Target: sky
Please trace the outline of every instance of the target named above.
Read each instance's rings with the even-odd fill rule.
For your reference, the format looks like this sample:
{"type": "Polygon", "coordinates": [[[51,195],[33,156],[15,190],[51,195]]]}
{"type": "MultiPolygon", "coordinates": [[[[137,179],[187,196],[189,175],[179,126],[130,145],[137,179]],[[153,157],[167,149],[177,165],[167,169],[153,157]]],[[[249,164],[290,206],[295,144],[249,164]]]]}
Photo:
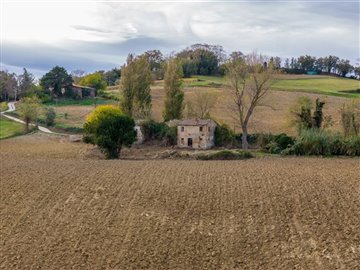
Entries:
{"type": "Polygon", "coordinates": [[[165,54],[177,52],[194,43],[218,44],[223,46],[226,52],[239,51],[246,53],[256,50],[261,53],[272,56],[279,56],[283,58],[308,54],[316,57],[334,55],[350,60],[354,65],[360,57],[360,45],[359,22],[360,6],[359,1],[212,1],[205,2],[183,1],[140,2],[130,1],[59,1],[43,0],[33,1],[1,0],[1,68],[20,74],[24,66],[38,77],[57,65],[65,67],[69,71],[80,69],[90,73],[96,70],[106,70],[123,65],[127,55],[131,53],[140,54],[149,49],[159,49],[165,54]]]}

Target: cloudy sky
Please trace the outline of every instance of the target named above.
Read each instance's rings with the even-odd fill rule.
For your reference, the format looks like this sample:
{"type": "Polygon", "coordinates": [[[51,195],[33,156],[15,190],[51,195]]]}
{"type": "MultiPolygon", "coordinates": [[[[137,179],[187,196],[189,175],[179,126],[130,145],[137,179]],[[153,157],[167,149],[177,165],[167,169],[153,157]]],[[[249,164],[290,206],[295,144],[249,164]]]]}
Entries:
{"type": "Polygon", "coordinates": [[[323,56],[331,54],[348,59],[354,64],[359,57],[359,1],[228,1],[206,2],[181,1],[173,2],[169,1],[157,2],[144,1],[140,2],[124,1],[33,1],[1,0],[1,68],[18,73],[24,66],[32,71],[36,76],[40,76],[56,65],[64,66],[68,70],[82,69],[88,72],[121,66],[130,52],[138,54],[149,49],[159,49],[165,53],[179,50],[194,43],[221,44],[228,53],[237,49],[245,53],[255,50],[268,55],[280,56],[284,58],[306,54],[317,56],[323,56]]]}

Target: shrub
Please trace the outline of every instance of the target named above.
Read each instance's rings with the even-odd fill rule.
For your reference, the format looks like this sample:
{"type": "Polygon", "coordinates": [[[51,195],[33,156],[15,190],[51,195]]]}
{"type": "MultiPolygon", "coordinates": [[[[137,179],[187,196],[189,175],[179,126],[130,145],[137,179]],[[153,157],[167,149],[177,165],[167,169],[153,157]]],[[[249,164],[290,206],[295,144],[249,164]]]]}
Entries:
{"type": "Polygon", "coordinates": [[[344,135],[346,136],[359,135],[360,133],[360,102],[356,103],[354,101],[354,103],[346,105],[344,104],[340,111],[341,115],[341,122],[343,130],[344,135]]]}
{"type": "Polygon", "coordinates": [[[107,158],[119,158],[123,145],[130,147],[136,140],[135,122],[132,118],[122,113],[120,109],[114,106],[108,105],[97,106],[97,108],[87,116],[87,120],[84,126],[85,133],[84,142],[89,142],[98,145],[100,149],[104,152],[107,158]]]}
{"type": "Polygon", "coordinates": [[[224,151],[219,151],[214,153],[206,154],[202,154],[197,156],[197,159],[202,160],[239,160],[252,158],[253,156],[250,152],[246,151],[236,151],[222,150],[224,151]]]}
{"type": "Polygon", "coordinates": [[[296,126],[299,134],[300,134],[303,129],[307,129],[318,128],[318,129],[325,128],[332,125],[332,121],[331,116],[324,116],[323,112],[323,108],[326,102],[321,101],[317,98],[315,101],[315,106],[313,106],[311,99],[308,97],[300,97],[296,102],[290,109],[289,118],[291,126],[296,126]]]}
{"type": "Polygon", "coordinates": [[[215,138],[214,140],[215,146],[230,146],[234,144],[235,137],[235,133],[225,124],[220,125],[216,126],[215,131],[215,135],[214,133],[215,138]]]}
{"type": "Polygon", "coordinates": [[[165,123],[160,123],[153,120],[149,120],[144,122],[143,122],[140,124],[142,133],[143,133],[144,139],[144,141],[155,140],[159,140],[164,139],[167,133],[168,127],[165,123]]]}
{"type": "Polygon", "coordinates": [[[282,133],[278,135],[274,135],[269,133],[270,134],[260,134],[258,137],[258,142],[260,146],[261,150],[274,154],[278,154],[282,151],[290,147],[294,144],[294,139],[286,134],[282,133]]]}
{"type": "Polygon", "coordinates": [[[167,127],[166,133],[165,136],[166,144],[169,145],[176,145],[177,143],[177,127],[167,127]]]}
{"type": "Polygon", "coordinates": [[[141,130],[143,134],[144,141],[157,140],[163,141],[168,145],[176,145],[177,143],[177,127],[169,127],[166,123],[162,122],[157,122],[153,120],[150,120],[143,122],[140,124],[141,130]]]}
{"type": "Polygon", "coordinates": [[[328,132],[315,129],[311,129],[309,130],[303,130],[292,147],[283,151],[282,150],[282,154],[287,155],[293,154],[298,155],[323,155],[327,156],[332,155],[339,155],[360,156],[360,136],[342,137],[338,133],[332,134],[328,132]]]}
{"type": "Polygon", "coordinates": [[[5,112],[8,108],[8,106],[7,102],[3,101],[5,102],[1,102],[0,105],[0,110],[1,112],[5,112]]]}
{"type": "Polygon", "coordinates": [[[56,114],[55,110],[53,109],[55,108],[50,107],[46,107],[45,110],[45,122],[47,126],[53,126],[55,122],[56,114]]]}
{"type": "Polygon", "coordinates": [[[352,136],[344,139],[342,146],[343,147],[342,150],[344,154],[344,155],[355,156],[360,156],[360,136],[352,136]]]}
{"type": "Polygon", "coordinates": [[[51,92],[48,90],[44,90],[39,86],[34,85],[30,90],[25,93],[25,97],[31,97],[35,96],[43,103],[50,102],[52,99],[51,92]]]}

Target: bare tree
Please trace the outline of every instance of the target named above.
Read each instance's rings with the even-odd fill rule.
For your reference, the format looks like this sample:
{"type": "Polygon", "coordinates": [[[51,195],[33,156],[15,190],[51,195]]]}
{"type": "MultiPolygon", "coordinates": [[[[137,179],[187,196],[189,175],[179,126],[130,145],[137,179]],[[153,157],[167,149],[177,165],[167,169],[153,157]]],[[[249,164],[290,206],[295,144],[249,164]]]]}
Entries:
{"type": "Polygon", "coordinates": [[[187,101],[187,113],[188,117],[194,117],[203,119],[205,118],[209,118],[211,110],[214,108],[217,102],[218,97],[217,93],[205,91],[203,90],[197,89],[197,90],[192,98],[187,101]]]}
{"type": "Polygon", "coordinates": [[[248,143],[247,139],[248,133],[248,126],[250,119],[253,114],[256,107],[262,105],[261,102],[268,93],[274,78],[275,70],[272,64],[267,65],[266,60],[263,56],[254,52],[241,59],[236,59],[228,63],[227,64],[227,81],[232,93],[234,107],[233,108],[236,113],[242,132],[242,149],[248,149],[248,143]]]}

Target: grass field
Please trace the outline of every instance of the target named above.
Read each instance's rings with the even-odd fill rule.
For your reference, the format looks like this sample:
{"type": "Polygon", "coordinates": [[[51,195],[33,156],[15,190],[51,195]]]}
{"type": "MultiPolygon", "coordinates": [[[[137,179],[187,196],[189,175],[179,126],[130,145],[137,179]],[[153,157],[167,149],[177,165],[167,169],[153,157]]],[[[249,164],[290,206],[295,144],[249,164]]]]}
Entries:
{"type": "MultiPolygon", "coordinates": [[[[291,75],[279,75],[272,88],[276,90],[295,92],[302,92],[326,95],[354,98],[360,98],[360,81],[351,79],[327,76],[291,75]]],[[[214,88],[219,87],[224,87],[226,81],[224,77],[212,76],[195,76],[192,78],[184,79],[184,83],[185,87],[210,87],[214,88]]]]}
{"type": "Polygon", "coordinates": [[[2,139],[14,136],[23,134],[24,132],[24,125],[6,119],[5,120],[3,116],[0,120],[0,139],[2,139]]]}
{"type": "Polygon", "coordinates": [[[53,100],[53,101],[45,103],[45,105],[50,106],[70,106],[74,105],[79,106],[92,106],[104,104],[114,103],[114,101],[112,100],[100,98],[95,98],[97,99],[91,98],[85,98],[83,99],[77,99],[79,100],[71,99],[61,99],[57,101],[53,100]]]}
{"type": "Polygon", "coordinates": [[[358,179],[359,159],[337,158],[280,158],[272,157],[256,158],[244,161],[127,160],[108,161],[94,159],[85,155],[91,146],[80,143],[69,143],[66,138],[40,134],[34,134],[0,141],[1,176],[0,203],[0,268],[5,269],[239,269],[357,269],[360,261],[360,183],[358,179]]]}
{"type": "Polygon", "coordinates": [[[316,76],[314,79],[313,76],[298,78],[295,77],[288,79],[282,75],[279,80],[273,85],[273,88],[279,90],[300,92],[304,92],[320,94],[336,96],[348,97],[355,98],[360,98],[360,81],[351,79],[330,77],[328,76],[316,76]]]}

